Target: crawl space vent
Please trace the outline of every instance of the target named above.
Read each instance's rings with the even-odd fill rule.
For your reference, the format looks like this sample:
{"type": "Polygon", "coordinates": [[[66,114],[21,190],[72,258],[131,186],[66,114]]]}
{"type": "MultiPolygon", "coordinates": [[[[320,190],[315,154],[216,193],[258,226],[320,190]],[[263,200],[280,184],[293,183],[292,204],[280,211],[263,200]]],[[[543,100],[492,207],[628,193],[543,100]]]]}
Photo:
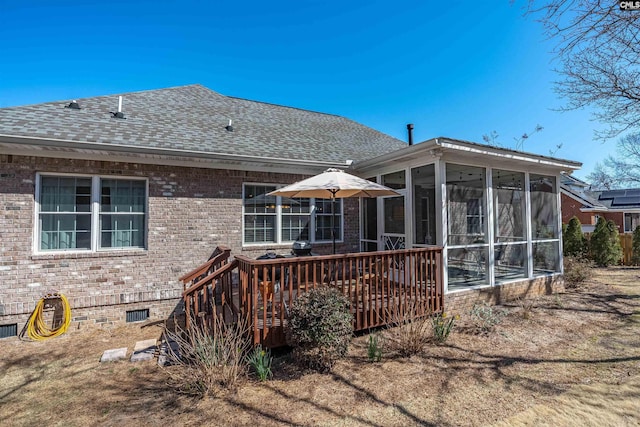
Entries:
{"type": "Polygon", "coordinates": [[[126,311],[126,322],[137,322],[145,320],[149,318],[149,309],[142,309],[138,310],[126,311]]]}
{"type": "Polygon", "coordinates": [[[17,324],[10,324],[6,325],[0,325],[0,339],[2,338],[6,338],[10,337],[17,336],[17,324]]]}

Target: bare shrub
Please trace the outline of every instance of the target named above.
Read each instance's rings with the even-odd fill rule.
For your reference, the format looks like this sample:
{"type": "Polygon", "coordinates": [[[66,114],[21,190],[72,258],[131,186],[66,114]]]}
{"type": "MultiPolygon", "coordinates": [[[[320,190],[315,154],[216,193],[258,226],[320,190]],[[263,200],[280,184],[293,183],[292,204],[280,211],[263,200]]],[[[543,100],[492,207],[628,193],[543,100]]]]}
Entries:
{"type": "Polygon", "coordinates": [[[212,326],[200,325],[191,319],[191,328],[183,329],[176,324],[174,332],[165,328],[164,335],[167,342],[175,341],[177,350],[168,345],[167,359],[170,365],[176,365],[167,369],[172,384],[181,392],[203,396],[213,395],[224,389],[233,389],[247,370],[245,355],[250,347],[248,336],[249,329],[246,321],[240,320],[235,323],[227,323],[215,316],[212,326]]]}
{"type": "Polygon", "coordinates": [[[536,299],[517,298],[516,302],[520,308],[520,313],[523,319],[529,319],[532,317],[533,311],[536,301],[536,299]]]}
{"type": "Polygon", "coordinates": [[[430,315],[420,315],[415,303],[410,302],[407,307],[404,313],[393,314],[391,335],[389,339],[389,346],[400,355],[404,357],[419,354],[423,349],[433,338],[433,327],[430,315]]]}
{"type": "Polygon", "coordinates": [[[485,335],[491,332],[495,329],[495,326],[501,323],[503,318],[506,314],[505,310],[500,310],[487,304],[485,301],[481,304],[474,304],[469,313],[471,319],[477,332],[485,335]]]}
{"type": "Polygon", "coordinates": [[[592,266],[591,262],[583,258],[567,256],[568,257],[564,257],[564,277],[567,288],[575,288],[585,281],[589,279],[593,276],[592,266]]]}

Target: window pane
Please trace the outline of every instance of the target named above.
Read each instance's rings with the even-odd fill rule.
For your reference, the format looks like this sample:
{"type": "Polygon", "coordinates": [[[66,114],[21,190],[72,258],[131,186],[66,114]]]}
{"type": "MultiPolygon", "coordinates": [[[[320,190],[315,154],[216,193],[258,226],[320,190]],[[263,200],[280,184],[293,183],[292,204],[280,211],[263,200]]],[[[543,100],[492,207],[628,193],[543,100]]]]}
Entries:
{"type": "Polygon", "coordinates": [[[362,252],[370,252],[377,251],[378,249],[378,243],[376,242],[369,242],[361,241],[360,247],[362,252]]]}
{"type": "Polygon", "coordinates": [[[342,199],[337,199],[334,204],[331,199],[315,199],[315,212],[316,220],[315,241],[332,241],[331,225],[332,217],[335,222],[335,240],[342,240],[341,232],[342,228],[342,214],[342,199]],[[335,215],[332,214],[335,208],[335,215]]]}
{"type": "Polygon", "coordinates": [[[377,198],[362,198],[362,209],[363,239],[371,240],[378,241],[377,222],[377,198]]]}
{"type": "Polygon", "coordinates": [[[415,205],[414,206],[415,234],[414,239],[416,244],[436,244],[435,196],[435,168],[433,164],[411,169],[415,205]]]}
{"type": "Polygon", "coordinates": [[[532,226],[532,235],[533,239],[539,239],[558,238],[558,227],[557,214],[558,216],[556,189],[555,177],[531,174],[530,177],[530,192],[531,204],[532,226]]]}
{"type": "Polygon", "coordinates": [[[480,247],[474,247],[449,249],[447,262],[448,282],[450,290],[461,289],[471,286],[488,285],[487,265],[488,253],[488,247],[482,246],[480,247]]]}
{"type": "Polygon", "coordinates": [[[275,243],[275,225],[276,215],[245,215],[244,221],[245,237],[245,243],[275,243]]]}
{"type": "Polygon", "coordinates": [[[282,242],[301,240],[309,240],[309,229],[310,215],[285,215],[282,219],[282,242]]]}
{"type": "Polygon", "coordinates": [[[446,164],[448,231],[448,244],[453,245],[460,245],[486,242],[486,205],[484,200],[485,188],[485,168],[450,164],[446,164]]]}
{"type": "Polygon", "coordinates": [[[384,233],[397,234],[404,234],[405,230],[404,196],[394,196],[394,197],[383,198],[384,220],[384,233]]]}
{"type": "MultiPolygon", "coordinates": [[[[332,241],[331,226],[332,215],[316,215],[316,224],[315,237],[316,241],[332,241]]],[[[340,225],[340,216],[336,215],[335,220],[335,240],[341,240],[340,225]]]]}
{"type": "Polygon", "coordinates": [[[245,213],[256,213],[261,214],[269,213],[276,214],[276,204],[277,200],[276,196],[266,196],[269,192],[273,191],[277,188],[272,185],[268,186],[252,185],[246,185],[245,188],[244,199],[245,213]]]}
{"type": "Polygon", "coordinates": [[[310,199],[306,198],[290,198],[282,197],[281,200],[282,210],[283,214],[296,213],[310,214],[311,210],[311,203],[310,199]]]}
{"type": "Polygon", "coordinates": [[[140,248],[144,247],[144,215],[136,214],[113,214],[109,215],[101,215],[101,219],[100,223],[101,229],[101,248],[130,248],[128,247],[140,248]]]}
{"type": "Polygon", "coordinates": [[[534,274],[542,274],[555,272],[559,272],[559,245],[557,241],[552,242],[533,243],[533,252],[534,274]]]}
{"type": "Polygon", "coordinates": [[[146,197],[145,192],[145,182],[137,180],[102,179],[101,182],[101,212],[136,212],[141,213],[145,212],[146,197]]]}
{"type": "Polygon", "coordinates": [[[495,225],[495,242],[501,242],[520,241],[525,240],[525,229],[524,225],[525,211],[525,197],[524,173],[501,170],[493,170],[492,180],[493,186],[494,209],[495,225]]]}
{"type": "Polygon", "coordinates": [[[500,282],[520,278],[525,278],[527,274],[525,261],[526,247],[526,243],[522,243],[520,244],[496,244],[494,249],[495,263],[495,274],[496,282],[500,282]]]}
{"type": "Polygon", "coordinates": [[[40,250],[58,250],[81,249],[91,249],[91,234],[90,230],[91,224],[91,218],[90,214],[40,214],[40,221],[41,237],[40,250]]]}
{"type": "Polygon", "coordinates": [[[40,208],[41,212],[90,212],[91,204],[91,178],[57,177],[42,177],[40,191],[40,208]]]}
{"type": "Polygon", "coordinates": [[[640,224],[640,214],[636,213],[625,213],[624,216],[624,225],[625,223],[624,230],[626,232],[633,232],[640,224]]]}
{"type": "Polygon", "coordinates": [[[406,175],[404,170],[388,174],[382,176],[382,184],[390,188],[395,189],[404,189],[406,186],[405,175],[406,175]]]}

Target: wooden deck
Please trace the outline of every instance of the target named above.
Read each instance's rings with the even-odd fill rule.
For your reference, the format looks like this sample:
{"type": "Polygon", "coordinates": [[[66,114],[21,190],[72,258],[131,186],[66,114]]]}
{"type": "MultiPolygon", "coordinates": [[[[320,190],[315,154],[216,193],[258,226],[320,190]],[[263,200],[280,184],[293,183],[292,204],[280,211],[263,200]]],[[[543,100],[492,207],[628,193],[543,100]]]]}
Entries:
{"type": "Polygon", "coordinates": [[[358,331],[402,321],[409,312],[425,315],[443,310],[442,251],[440,247],[320,256],[281,258],[257,260],[238,255],[232,262],[228,261],[230,253],[226,248],[219,248],[219,254],[207,263],[181,278],[185,286],[184,298],[187,316],[207,323],[215,315],[234,320],[244,316],[250,325],[253,343],[269,347],[276,347],[286,345],[284,330],[289,307],[299,294],[320,286],[330,286],[340,290],[351,302],[350,308],[354,318],[354,329],[358,331]]]}

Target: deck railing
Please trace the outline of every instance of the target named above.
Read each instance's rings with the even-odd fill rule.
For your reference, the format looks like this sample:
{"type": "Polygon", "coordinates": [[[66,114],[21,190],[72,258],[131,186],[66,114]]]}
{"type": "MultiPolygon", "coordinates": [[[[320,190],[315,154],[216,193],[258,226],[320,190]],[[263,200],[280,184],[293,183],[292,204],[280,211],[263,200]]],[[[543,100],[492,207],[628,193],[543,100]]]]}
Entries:
{"type": "Polygon", "coordinates": [[[190,327],[192,321],[201,324],[205,323],[211,329],[213,316],[231,316],[232,320],[237,320],[239,310],[233,300],[233,293],[232,272],[239,265],[236,260],[229,262],[231,249],[221,246],[216,249],[210,259],[205,263],[178,279],[183,283],[183,298],[185,306],[186,322],[186,328],[190,327]]]}
{"type": "Polygon", "coordinates": [[[350,308],[354,318],[354,329],[358,331],[402,321],[410,315],[425,315],[442,311],[444,302],[442,247],[431,247],[400,250],[305,257],[288,257],[259,260],[252,259],[240,255],[236,256],[239,274],[238,307],[243,316],[247,317],[251,327],[253,343],[273,347],[285,345],[284,327],[290,305],[299,294],[322,285],[334,287],[347,296],[351,303],[350,308]]]}

